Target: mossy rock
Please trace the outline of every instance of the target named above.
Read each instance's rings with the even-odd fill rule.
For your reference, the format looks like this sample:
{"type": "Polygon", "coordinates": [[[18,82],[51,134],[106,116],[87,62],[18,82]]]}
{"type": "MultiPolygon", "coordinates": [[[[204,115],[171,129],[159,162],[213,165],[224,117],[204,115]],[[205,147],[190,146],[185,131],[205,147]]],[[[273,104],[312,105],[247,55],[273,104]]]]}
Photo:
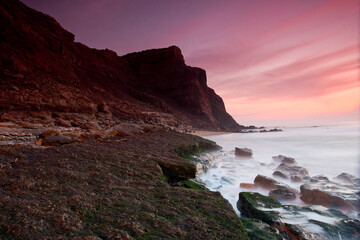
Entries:
{"type": "Polygon", "coordinates": [[[184,187],[197,190],[205,190],[206,188],[206,187],[191,180],[183,180],[182,183],[184,186],[184,187]]]}
{"type": "Polygon", "coordinates": [[[175,151],[179,157],[190,160],[194,160],[193,156],[195,155],[199,155],[200,153],[204,151],[217,150],[220,148],[215,142],[208,140],[203,140],[193,144],[183,145],[176,148],[175,151]]]}
{"type": "Polygon", "coordinates": [[[248,218],[241,218],[241,220],[247,232],[248,236],[251,240],[281,240],[283,239],[278,233],[277,235],[278,230],[274,228],[260,220],[248,218]]]}
{"type": "Polygon", "coordinates": [[[263,209],[270,209],[279,208],[282,206],[280,202],[273,198],[261,195],[262,194],[251,192],[239,192],[239,199],[237,203],[237,207],[240,212],[246,217],[258,219],[267,223],[272,224],[279,221],[279,213],[273,210],[269,211],[263,209]]]}

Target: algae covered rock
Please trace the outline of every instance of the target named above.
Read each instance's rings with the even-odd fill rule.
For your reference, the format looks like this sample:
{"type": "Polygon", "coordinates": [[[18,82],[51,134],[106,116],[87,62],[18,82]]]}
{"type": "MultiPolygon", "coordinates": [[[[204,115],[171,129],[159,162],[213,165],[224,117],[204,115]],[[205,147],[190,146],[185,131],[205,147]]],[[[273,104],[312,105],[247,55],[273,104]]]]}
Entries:
{"type": "MultiPolygon", "coordinates": [[[[280,231],[280,235],[285,237],[285,239],[359,239],[360,235],[360,221],[350,218],[341,212],[334,209],[328,209],[318,206],[317,207],[288,205],[282,205],[276,200],[270,197],[264,196],[258,193],[242,192],[239,195],[237,206],[243,216],[256,219],[266,223],[271,227],[278,229],[280,231]]],[[[251,224],[245,219],[245,227],[251,229],[251,224]]],[[[251,232],[248,236],[252,236],[251,232]]],[[[264,227],[259,229],[264,230],[264,227]]]]}
{"type": "Polygon", "coordinates": [[[248,218],[242,218],[241,220],[246,230],[248,235],[251,240],[281,240],[284,238],[279,235],[279,231],[276,228],[272,227],[268,224],[256,219],[248,218]]]}
{"type": "Polygon", "coordinates": [[[239,192],[239,199],[237,203],[237,207],[241,214],[247,217],[261,220],[267,223],[273,224],[278,218],[278,213],[274,211],[262,210],[267,209],[271,210],[272,209],[281,207],[281,203],[277,200],[273,198],[264,196],[258,193],[252,192],[239,192]]]}

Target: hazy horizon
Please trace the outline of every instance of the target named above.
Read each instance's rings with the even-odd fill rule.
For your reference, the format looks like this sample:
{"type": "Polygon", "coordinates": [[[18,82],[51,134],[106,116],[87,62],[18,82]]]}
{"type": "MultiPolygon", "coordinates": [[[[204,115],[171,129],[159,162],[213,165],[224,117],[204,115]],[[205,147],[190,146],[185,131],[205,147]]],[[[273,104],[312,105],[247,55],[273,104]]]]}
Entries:
{"type": "Polygon", "coordinates": [[[207,73],[209,87],[213,88],[223,99],[227,110],[239,124],[250,125],[316,124],[333,122],[356,121],[359,116],[360,93],[359,80],[359,1],[354,0],[334,1],[321,0],[317,1],[293,1],[277,0],[270,3],[264,0],[248,1],[225,1],[220,4],[216,1],[144,1],[113,0],[99,1],[66,0],[62,1],[32,0],[23,0],[28,6],[53,16],[66,29],[75,34],[75,39],[91,47],[114,49],[119,55],[154,48],[159,48],[176,45],[181,48],[187,65],[204,68],[207,73]]]}

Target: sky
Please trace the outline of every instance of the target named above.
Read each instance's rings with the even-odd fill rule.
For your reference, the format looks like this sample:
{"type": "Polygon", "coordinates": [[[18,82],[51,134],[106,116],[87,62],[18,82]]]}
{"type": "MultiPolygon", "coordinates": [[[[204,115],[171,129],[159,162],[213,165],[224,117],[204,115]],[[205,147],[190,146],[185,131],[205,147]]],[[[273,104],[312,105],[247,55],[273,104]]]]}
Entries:
{"type": "Polygon", "coordinates": [[[175,45],[181,48],[187,65],[200,67],[206,70],[208,83],[223,99],[227,110],[240,124],[274,126],[307,124],[314,125],[358,120],[360,108],[359,28],[360,0],[354,0],[223,0],[82,0],[23,0],[28,6],[53,16],[64,28],[75,34],[75,40],[94,48],[114,50],[119,55],[155,48],[161,48],[175,45]]]}

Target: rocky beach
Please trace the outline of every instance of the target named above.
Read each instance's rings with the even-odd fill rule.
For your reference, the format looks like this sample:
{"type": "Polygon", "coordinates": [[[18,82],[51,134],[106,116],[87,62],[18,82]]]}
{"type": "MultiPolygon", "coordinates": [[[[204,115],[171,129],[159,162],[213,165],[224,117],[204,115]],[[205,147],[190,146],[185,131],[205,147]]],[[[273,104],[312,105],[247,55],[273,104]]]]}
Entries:
{"type": "MultiPolygon", "coordinates": [[[[120,56],[113,50],[91,48],[75,40],[74,34],[66,30],[52,17],[27,6],[19,0],[0,1],[0,235],[0,239],[70,239],[74,240],[125,239],[200,239],[281,239],[285,240],[310,239],[360,239],[359,205],[359,177],[345,171],[335,178],[311,173],[306,164],[316,162],[316,158],[307,162],[283,151],[275,151],[280,144],[270,145],[281,139],[287,141],[287,133],[278,127],[270,128],[240,125],[226,110],[223,99],[208,85],[206,71],[186,64],[181,48],[174,46],[145,50],[120,56]],[[247,135],[253,142],[262,143],[261,148],[248,147],[242,139],[232,146],[233,139],[221,139],[247,135]],[[265,139],[280,134],[282,138],[265,139]],[[270,148],[273,155],[267,153],[270,148]]],[[[349,161],[348,169],[354,168],[354,162],[349,161]]],[[[355,143],[350,137],[349,146],[355,143]]],[[[348,151],[350,159],[355,155],[348,151]]],[[[298,144],[296,150],[304,146],[298,144]]]]}
{"type": "Polygon", "coordinates": [[[212,192],[196,182],[196,161],[192,156],[204,151],[218,149],[215,143],[195,136],[184,134],[198,129],[217,131],[240,131],[247,127],[238,125],[226,111],[223,101],[206,83],[206,74],[204,70],[186,65],[180,49],[175,46],[119,56],[114,51],[93,49],[74,41],[74,35],[61,27],[52,17],[32,9],[17,1],[0,1],[0,59],[1,63],[0,84],[0,239],[211,239],[248,239],[245,229],[229,203],[218,193],[212,192]]]}

